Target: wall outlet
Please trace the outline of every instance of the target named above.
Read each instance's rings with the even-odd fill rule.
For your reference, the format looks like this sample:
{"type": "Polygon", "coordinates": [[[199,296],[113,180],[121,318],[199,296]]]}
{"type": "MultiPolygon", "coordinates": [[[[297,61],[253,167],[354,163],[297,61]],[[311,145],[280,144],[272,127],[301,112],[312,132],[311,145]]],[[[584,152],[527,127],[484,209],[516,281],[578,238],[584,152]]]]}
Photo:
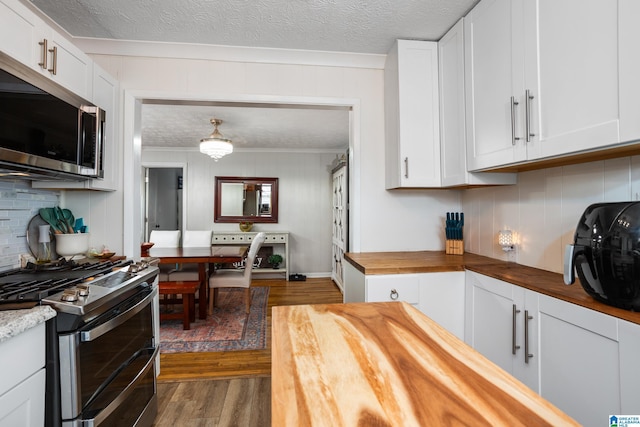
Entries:
{"type": "Polygon", "coordinates": [[[36,260],[32,255],[27,253],[24,253],[19,255],[19,261],[21,269],[26,267],[28,262],[34,263],[37,261],[36,260]]]}

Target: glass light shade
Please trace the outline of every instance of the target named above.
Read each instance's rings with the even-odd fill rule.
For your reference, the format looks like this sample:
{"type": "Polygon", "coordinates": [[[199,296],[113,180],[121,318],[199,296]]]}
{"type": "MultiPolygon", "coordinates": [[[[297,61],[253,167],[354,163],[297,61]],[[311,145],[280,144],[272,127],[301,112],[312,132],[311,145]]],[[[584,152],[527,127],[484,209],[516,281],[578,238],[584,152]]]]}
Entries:
{"type": "Polygon", "coordinates": [[[201,140],[200,145],[200,152],[208,155],[216,161],[224,156],[233,153],[233,146],[228,140],[220,139],[215,139],[207,138],[201,140]]]}
{"type": "Polygon", "coordinates": [[[513,249],[513,234],[511,230],[501,230],[499,231],[498,240],[500,245],[505,252],[507,252],[513,249]]]}

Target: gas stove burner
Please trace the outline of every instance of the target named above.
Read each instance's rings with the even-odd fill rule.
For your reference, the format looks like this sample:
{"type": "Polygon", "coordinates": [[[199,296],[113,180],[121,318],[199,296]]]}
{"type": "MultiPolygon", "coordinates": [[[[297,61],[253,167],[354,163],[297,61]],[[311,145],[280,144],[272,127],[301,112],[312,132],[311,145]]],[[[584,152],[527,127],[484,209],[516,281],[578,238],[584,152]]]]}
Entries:
{"type": "Polygon", "coordinates": [[[37,264],[30,262],[27,263],[24,269],[32,271],[48,271],[65,270],[74,268],[79,264],[72,260],[66,260],[64,257],[59,259],[48,263],[41,264],[37,264]]]}

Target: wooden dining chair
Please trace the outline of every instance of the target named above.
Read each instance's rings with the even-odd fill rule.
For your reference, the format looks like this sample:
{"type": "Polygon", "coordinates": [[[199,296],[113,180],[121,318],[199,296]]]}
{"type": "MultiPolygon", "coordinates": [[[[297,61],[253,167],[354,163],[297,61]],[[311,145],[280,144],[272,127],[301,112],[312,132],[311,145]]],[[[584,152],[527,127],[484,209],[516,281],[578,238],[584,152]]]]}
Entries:
{"type": "Polygon", "coordinates": [[[250,311],[251,298],[250,289],[253,265],[255,259],[258,251],[265,240],[266,236],[265,232],[260,232],[255,235],[250,246],[243,270],[217,270],[212,273],[209,278],[209,286],[210,290],[209,301],[209,313],[213,313],[214,301],[217,297],[217,290],[220,288],[245,288],[245,305],[247,315],[250,311]]]}
{"type": "MultiPolygon", "coordinates": [[[[210,247],[212,242],[212,230],[185,230],[183,237],[182,248],[196,247],[210,247]]],[[[197,263],[186,263],[178,265],[178,267],[169,273],[168,281],[195,281],[199,280],[199,267],[197,263]]]]}
{"type": "MultiPolygon", "coordinates": [[[[177,248],[180,244],[180,238],[181,232],[178,230],[152,230],[149,237],[149,241],[153,243],[155,248],[177,248]]],[[[172,265],[166,265],[160,264],[159,281],[165,281],[169,280],[169,273],[176,268],[172,265]]]]}

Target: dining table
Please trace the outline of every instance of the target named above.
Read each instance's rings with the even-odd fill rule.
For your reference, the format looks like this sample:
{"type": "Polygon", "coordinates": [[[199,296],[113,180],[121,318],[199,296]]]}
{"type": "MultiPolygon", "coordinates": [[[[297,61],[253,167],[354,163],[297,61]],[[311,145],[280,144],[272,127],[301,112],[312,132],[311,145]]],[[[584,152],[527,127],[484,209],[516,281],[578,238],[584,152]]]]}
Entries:
{"type": "Polygon", "coordinates": [[[194,263],[198,264],[198,271],[200,286],[198,307],[200,319],[206,319],[207,315],[207,275],[206,268],[208,264],[241,262],[248,250],[248,246],[244,245],[234,246],[223,245],[225,246],[195,247],[159,248],[149,248],[148,255],[151,258],[157,258],[160,264],[177,264],[194,263]]]}

